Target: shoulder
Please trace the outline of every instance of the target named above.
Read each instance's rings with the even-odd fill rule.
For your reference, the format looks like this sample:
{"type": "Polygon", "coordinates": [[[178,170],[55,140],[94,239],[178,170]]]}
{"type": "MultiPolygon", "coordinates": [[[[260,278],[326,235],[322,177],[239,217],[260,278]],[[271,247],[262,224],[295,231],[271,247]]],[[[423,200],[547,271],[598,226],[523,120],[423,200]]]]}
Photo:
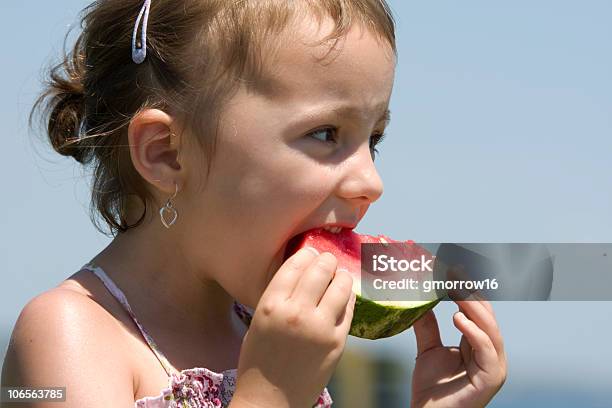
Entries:
{"type": "Polygon", "coordinates": [[[133,398],[133,376],[128,363],[114,346],[117,341],[117,331],[116,323],[98,304],[82,294],[64,287],[57,287],[42,293],[30,300],[21,311],[13,329],[2,372],[2,386],[40,386],[52,384],[66,387],[67,401],[74,401],[92,407],[98,406],[90,400],[96,396],[111,389],[120,398],[133,398]]]}
{"type": "MultiPolygon", "coordinates": [[[[93,337],[89,343],[105,343],[113,339],[113,321],[101,306],[87,296],[74,290],[59,286],[33,297],[21,311],[14,328],[13,336],[20,337],[36,334],[40,335],[45,334],[54,336],[45,340],[46,344],[57,341],[70,341],[62,336],[66,334],[75,335],[81,338],[85,336],[93,337]]],[[[40,342],[41,339],[32,339],[40,342]]]]}

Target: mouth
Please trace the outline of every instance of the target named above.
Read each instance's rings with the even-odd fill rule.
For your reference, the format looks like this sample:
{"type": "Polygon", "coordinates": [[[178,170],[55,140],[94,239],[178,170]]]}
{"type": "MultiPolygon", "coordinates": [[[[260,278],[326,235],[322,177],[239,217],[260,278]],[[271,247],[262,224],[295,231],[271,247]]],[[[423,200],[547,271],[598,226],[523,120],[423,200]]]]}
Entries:
{"type": "Polygon", "coordinates": [[[301,232],[293,236],[287,241],[283,258],[283,262],[284,262],[297,251],[302,241],[304,236],[308,233],[315,230],[324,231],[331,234],[336,234],[341,235],[345,233],[353,230],[356,226],[356,224],[327,224],[322,226],[311,228],[307,230],[301,232]]]}

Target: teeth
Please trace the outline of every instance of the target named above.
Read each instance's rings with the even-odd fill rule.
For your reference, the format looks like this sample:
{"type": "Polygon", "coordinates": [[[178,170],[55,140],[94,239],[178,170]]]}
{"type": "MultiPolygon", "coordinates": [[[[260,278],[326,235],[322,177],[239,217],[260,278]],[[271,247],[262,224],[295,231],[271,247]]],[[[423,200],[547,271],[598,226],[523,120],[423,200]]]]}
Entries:
{"type": "Polygon", "coordinates": [[[323,229],[335,234],[339,233],[341,231],[342,227],[324,226],[323,229]]]}

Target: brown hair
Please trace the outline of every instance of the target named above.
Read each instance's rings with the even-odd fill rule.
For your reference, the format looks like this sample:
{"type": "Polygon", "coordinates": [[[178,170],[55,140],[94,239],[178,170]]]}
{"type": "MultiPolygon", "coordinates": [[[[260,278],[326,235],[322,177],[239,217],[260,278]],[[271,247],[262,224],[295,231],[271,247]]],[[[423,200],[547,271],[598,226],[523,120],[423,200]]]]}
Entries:
{"type": "Polygon", "coordinates": [[[252,92],[265,93],[271,83],[263,62],[282,46],[280,35],[300,11],[309,11],[321,22],[326,15],[335,21],[335,30],[318,44],[334,40],[333,46],[348,31],[355,20],[388,43],[396,56],[394,19],[385,0],[156,0],[152,1],[147,31],[147,57],[143,64],[135,64],[131,58],[132,30],[144,0],[98,0],[81,10],[81,31],[70,54],[65,51],[69,31],[64,40],[63,60],[49,69],[44,90],[34,104],[29,120],[31,127],[34,112],[40,109],[48,138],[54,150],[65,156],[71,156],[84,165],[93,164],[93,183],[91,207],[91,219],[98,230],[105,234],[94,216],[99,212],[114,235],[140,225],[146,214],[147,204],[153,197],[144,180],[133,167],[127,143],[127,127],[134,116],[144,109],[157,108],[174,115],[195,135],[207,161],[208,174],[214,154],[220,115],[226,103],[243,84],[252,92]],[[140,219],[134,225],[128,225],[127,212],[130,196],[135,196],[145,207],[140,219]],[[275,41],[266,40],[275,35],[275,41]]]}

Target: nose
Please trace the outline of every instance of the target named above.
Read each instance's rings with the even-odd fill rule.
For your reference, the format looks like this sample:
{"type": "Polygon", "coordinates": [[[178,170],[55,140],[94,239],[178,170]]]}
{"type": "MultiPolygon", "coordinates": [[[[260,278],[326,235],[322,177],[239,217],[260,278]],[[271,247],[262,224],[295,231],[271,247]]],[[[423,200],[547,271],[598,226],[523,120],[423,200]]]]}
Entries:
{"type": "Polygon", "coordinates": [[[367,144],[363,144],[352,156],[345,161],[343,176],[338,187],[338,195],[342,198],[359,201],[359,204],[369,204],[377,200],[383,194],[383,183],[376,169],[370,148],[367,144]]]}

